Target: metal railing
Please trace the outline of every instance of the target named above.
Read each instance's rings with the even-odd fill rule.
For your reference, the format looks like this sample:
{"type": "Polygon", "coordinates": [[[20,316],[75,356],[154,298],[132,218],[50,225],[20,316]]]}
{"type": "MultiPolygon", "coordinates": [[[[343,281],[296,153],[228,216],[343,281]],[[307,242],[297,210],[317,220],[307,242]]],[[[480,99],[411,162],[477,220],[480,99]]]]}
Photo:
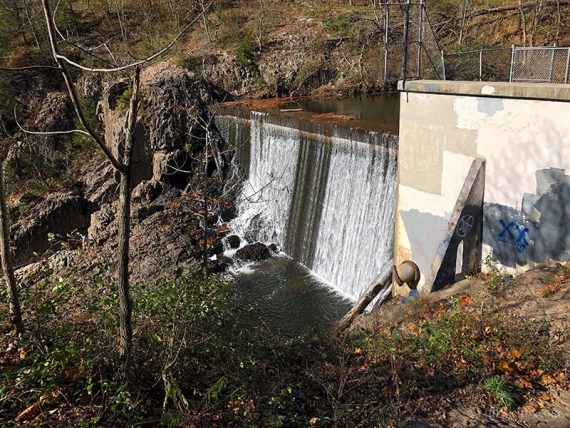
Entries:
{"type": "Polygon", "coordinates": [[[442,54],[445,72],[445,80],[470,80],[515,82],[554,83],[570,84],[570,47],[522,47],[512,46],[508,48],[496,48],[475,50],[442,54]]]}

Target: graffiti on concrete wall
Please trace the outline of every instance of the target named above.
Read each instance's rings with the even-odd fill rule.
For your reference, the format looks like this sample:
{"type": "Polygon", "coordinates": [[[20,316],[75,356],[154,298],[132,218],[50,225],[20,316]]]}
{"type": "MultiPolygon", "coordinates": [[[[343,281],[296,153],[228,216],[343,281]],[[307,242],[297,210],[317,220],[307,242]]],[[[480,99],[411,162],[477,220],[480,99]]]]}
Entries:
{"type": "Polygon", "coordinates": [[[460,219],[457,226],[456,231],[457,236],[461,238],[463,238],[469,235],[469,234],[473,228],[475,221],[475,220],[474,216],[470,215],[463,215],[460,219]]]}
{"type": "Polygon", "coordinates": [[[522,207],[518,209],[497,204],[486,203],[484,207],[484,226],[483,241],[492,248],[494,259],[504,265],[509,267],[524,266],[531,262],[544,263],[551,261],[570,261],[570,175],[566,175],[564,170],[551,168],[536,171],[537,189],[535,194],[523,194],[522,207]]]}
{"type": "Polygon", "coordinates": [[[499,242],[514,246],[519,253],[523,252],[529,244],[528,236],[529,228],[524,225],[519,224],[515,221],[509,221],[507,225],[506,220],[500,219],[500,223],[503,228],[501,232],[498,234],[497,239],[499,242]]]}

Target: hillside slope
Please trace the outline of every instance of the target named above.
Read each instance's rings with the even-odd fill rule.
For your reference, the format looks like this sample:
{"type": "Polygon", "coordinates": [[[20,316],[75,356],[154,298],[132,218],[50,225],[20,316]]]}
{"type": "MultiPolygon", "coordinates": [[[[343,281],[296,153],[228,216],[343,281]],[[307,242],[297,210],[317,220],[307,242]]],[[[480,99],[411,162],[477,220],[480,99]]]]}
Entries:
{"type": "MultiPolygon", "coordinates": [[[[374,92],[387,88],[383,85],[384,49],[384,15],[381,7],[375,7],[368,2],[324,2],[320,1],[290,2],[263,0],[228,3],[225,7],[220,5],[189,37],[175,59],[181,64],[193,69],[234,95],[249,97],[295,95],[345,95],[353,93],[374,92]]],[[[425,40],[430,45],[432,57],[438,53],[437,47],[447,52],[463,51],[488,47],[502,47],[536,45],[570,45],[570,3],[562,1],[555,2],[543,1],[524,3],[520,9],[515,1],[503,1],[450,2],[443,0],[427,1],[427,12],[431,28],[425,27],[425,40]]],[[[402,21],[396,16],[397,8],[391,7],[390,41],[402,41],[402,21]]],[[[400,71],[400,45],[390,47],[392,61],[388,65],[388,73],[395,77],[400,71]]],[[[417,32],[417,12],[411,11],[410,37],[414,42],[417,32]]]]}

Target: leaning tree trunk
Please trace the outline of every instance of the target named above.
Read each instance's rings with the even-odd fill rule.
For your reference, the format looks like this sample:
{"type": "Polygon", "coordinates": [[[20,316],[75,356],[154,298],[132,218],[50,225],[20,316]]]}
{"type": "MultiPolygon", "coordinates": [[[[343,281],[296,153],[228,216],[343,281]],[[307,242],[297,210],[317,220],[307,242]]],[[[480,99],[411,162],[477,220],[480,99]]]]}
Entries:
{"type": "Polygon", "coordinates": [[[120,185],[118,219],[119,220],[118,231],[119,253],[118,280],[119,306],[119,349],[120,355],[127,368],[132,344],[132,302],[130,293],[129,274],[129,252],[132,184],[132,153],[134,142],[135,127],[138,109],[140,78],[140,69],[136,68],[133,84],[133,91],[125,128],[125,139],[122,158],[123,170],[120,175],[120,185]]]}
{"type": "Polygon", "coordinates": [[[0,248],[2,268],[8,296],[11,321],[18,333],[24,332],[24,327],[22,319],[19,298],[10,249],[9,240],[9,222],[7,212],[5,197],[4,168],[3,160],[0,164],[0,217],[1,227],[0,248]]]}
{"type": "Polygon", "coordinates": [[[128,270],[129,266],[130,215],[131,195],[131,175],[130,170],[120,174],[120,188],[118,218],[119,219],[118,232],[119,250],[118,284],[119,304],[119,350],[121,358],[128,360],[132,344],[132,303],[130,293],[129,274],[128,270]]]}

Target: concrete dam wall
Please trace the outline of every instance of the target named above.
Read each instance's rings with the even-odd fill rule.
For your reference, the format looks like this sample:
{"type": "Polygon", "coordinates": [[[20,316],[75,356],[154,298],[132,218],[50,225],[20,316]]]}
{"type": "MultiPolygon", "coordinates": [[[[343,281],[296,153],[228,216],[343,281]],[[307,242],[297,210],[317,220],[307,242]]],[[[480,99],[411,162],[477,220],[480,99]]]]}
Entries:
{"type": "Polygon", "coordinates": [[[529,269],[537,265],[570,260],[570,85],[468,82],[408,81],[401,93],[398,168],[398,196],[394,250],[394,264],[410,259],[417,263],[422,273],[420,288],[437,288],[456,279],[488,256],[495,262],[511,272],[529,269]]]}

